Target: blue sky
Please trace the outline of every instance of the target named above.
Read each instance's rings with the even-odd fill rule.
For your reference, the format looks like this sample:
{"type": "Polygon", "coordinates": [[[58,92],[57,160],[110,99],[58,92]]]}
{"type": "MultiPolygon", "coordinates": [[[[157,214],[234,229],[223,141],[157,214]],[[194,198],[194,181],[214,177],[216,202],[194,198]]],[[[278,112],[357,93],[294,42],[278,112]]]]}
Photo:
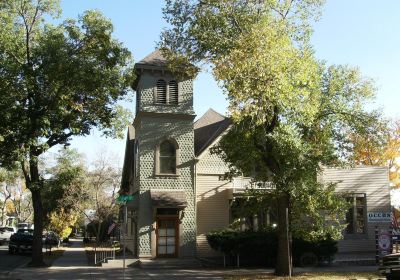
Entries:
{"type": "MultiPolygon", "coordinates": [[[[327,0],[321,20],[314,25],[315,32],[312,39],[317,57],[325,60],[330,64],[347,64],[359,67],[364,75],[372,78],[376,81],[377,91],[377,102],[372,106],[381,108],[386,116],[394,118],[400,118],[400,96],[397,83],[400,79],[400,36],[398,14],[400,10],[400,0],[327,0]]],[[[135,61],[138,61],[154,50],[159,37],[160,32],[165,25],[161,10],[165,1],[159,0],[60,0],[63,11],[62,18],[75,18],[84,11],[90,9],[95,9],[99,10],[114,23],[115,35],[133,54],[135,61]]],[[[201,73],[196,80],[194,86],[194,108],[197,116],[201,116],[210,107],[225,114],[227,103],[224,96],[209,73],[201,73]]],[[[73,147],[86,154],[89,162],[93,160],[101,149],[105,149],[117,155],[122,163],[125,146],[125,140],[116,140],[101,138],[96,131],[91,136],[75,138],[72,142],[73,147]]],[[[134,103],[129,108],[134,111],[134,103]]]]}

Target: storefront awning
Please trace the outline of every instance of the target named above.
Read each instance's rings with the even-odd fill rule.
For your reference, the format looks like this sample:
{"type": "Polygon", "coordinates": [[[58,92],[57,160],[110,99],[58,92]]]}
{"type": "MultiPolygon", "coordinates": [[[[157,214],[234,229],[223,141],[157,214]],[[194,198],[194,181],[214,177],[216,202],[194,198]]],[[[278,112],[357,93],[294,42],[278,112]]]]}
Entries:
{"type": "Polygon", "coordinates": [[[187,206],[187,202],[185,192],[183,191],[169,190],[165,190],[161,191],[151,190],[150,193],[151,197],[152,205],[155,208],[184,208],[187,206]]]}

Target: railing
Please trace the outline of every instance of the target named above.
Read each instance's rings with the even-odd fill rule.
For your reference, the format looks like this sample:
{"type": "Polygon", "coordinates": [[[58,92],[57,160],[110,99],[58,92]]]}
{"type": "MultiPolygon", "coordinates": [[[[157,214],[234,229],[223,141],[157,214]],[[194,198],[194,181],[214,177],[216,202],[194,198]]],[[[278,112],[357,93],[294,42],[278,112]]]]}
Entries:
{"type": "Polygon", "coordinates": [[[234,178],[233,181],[233,193],[242,193],[246,191],[247,190],[270,190],[274,189],[274,186],[272,182],[255,182],[250,178],[234,178]]]}
{"type": "Polygon", "coordinates": [[[110,259],[115,259],[115,254],[118,247],[119,250],[119,242],[117,241],[108,241],[110,242],[105,242],[99,243],[94,245],[94,263],[97,264],[105,262],[110,259]]]}

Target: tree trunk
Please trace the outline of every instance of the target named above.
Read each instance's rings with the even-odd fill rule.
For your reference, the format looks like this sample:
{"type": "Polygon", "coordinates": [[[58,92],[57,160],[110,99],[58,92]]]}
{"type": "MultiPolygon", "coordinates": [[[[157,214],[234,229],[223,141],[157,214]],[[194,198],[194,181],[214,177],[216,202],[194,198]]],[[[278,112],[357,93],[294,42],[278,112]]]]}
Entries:
{"type": "Polygon", "coordinates": [[[32,201],[34,212],[34,230],[33,237],[32,258],[31,265],[37,267],[46,265],[43,260],[42,244],[43,222],[43,218],[44,212],[42,203],[41,192],[41,183],[39,175],[38,166],[36,158],[30,160],[30,182],[27,182],[30,190],[32,194],[32,201]]]}
{"type": "Polygon", "coordinates": [[[278,210],[278,247],[277,262],[275,274],[281,276],[291,276],[291,269],[292,271],[291,262],[291,250],[289,226],[288,215],[289,200],[288,195],[282,194],[277,198],[278,210]]]}

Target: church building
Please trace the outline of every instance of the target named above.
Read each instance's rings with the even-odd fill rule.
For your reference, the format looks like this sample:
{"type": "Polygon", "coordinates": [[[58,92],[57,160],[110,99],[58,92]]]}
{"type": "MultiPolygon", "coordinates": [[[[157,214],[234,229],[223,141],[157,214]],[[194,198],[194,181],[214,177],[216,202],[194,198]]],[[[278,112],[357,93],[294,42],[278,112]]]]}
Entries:
{"type": "MultiPolygon", "coordinates": [[[[120,193],[135,195],[133,200],[127,204],[128,220],[126,239],[128,249],[140,259],[168,258],[191,258],[214,257],[220,255],[208,246],[206,236],[208,232],[225,228],[232,222],[231,207],[233,201],[242,195],[251,182],[251,178],[236,178],[230,181],[224,179],[224,175],[228,170],[226,163],[217,155],[211,153],[209,149],[216,144],[230,125],[230,119],[210,109],[202,116],[195,121],[196,116],[193,109],[193,80],[178,78],[168,71],[166,61],[158,49],[134,65],[139,78],[134,86],[136,93],[136,112],[133,124],[129,126],[128,132],[120,193]]],[[[347,169],[328,169],[324,172],[323,181],[336,182],[338,190],[352,193],[353,208],[348,216],[350,226],[339,246],[339,251],[344,254],[358,252],[374,256],[375,244],[374,229],[376,225],[382,228],[389,228],[390,221],[369,219],[368,213],[390,213],[388,170],[382,167],[358,167],[347,169]]],[[[273,224],[274,217],[266,214],[251,218],[249,224],[255,228],[263,223],[273,224]]],[[[268,188],[260,183],[259,188],[268,188]]]]}

